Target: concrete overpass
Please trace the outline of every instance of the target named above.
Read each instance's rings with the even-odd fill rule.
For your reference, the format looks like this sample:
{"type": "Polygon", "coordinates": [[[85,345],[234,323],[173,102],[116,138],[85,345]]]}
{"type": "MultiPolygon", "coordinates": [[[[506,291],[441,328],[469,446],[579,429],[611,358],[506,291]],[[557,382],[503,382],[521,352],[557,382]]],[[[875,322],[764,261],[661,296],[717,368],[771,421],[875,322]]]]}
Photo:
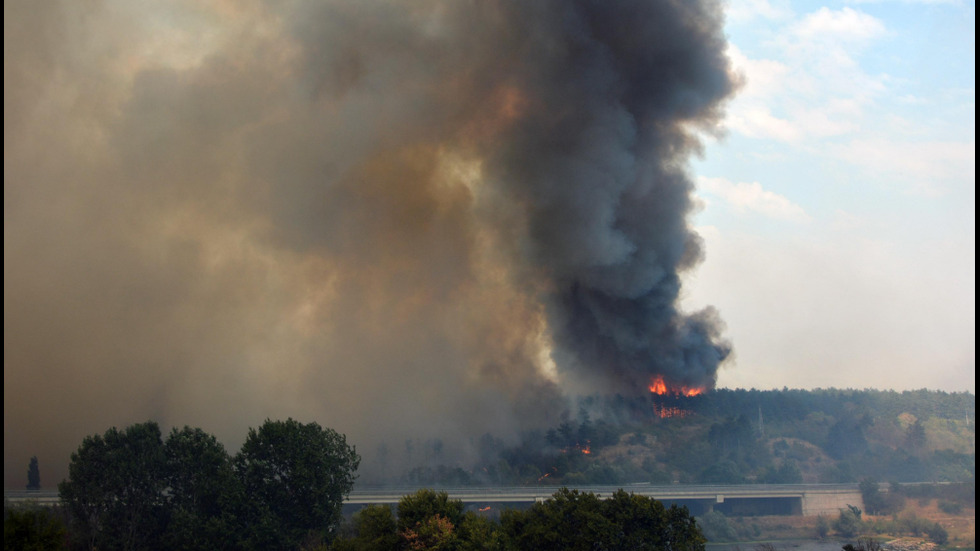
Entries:
{"type": "MultiPolygon", "coordinates": [[[[858,484],[749,485],[672,486],[658,486],[647,484],[580,486],[574,489],[607,497],[620,488],[632,493],[649,497],[671,504],[686,506],[696,516],[712,510],[721,512],[728,516],[781,515],[835,515],[849,504],[864,508],[858,484]]],[[[549,498],[559,488],[547,486],[530,487],[451,487],[434,489],[447,492],[451,498],[462,500],[469,508],[523,506],[549,498]]],[[[417,486],[379,487],[359,486],[345,500],[345,510],[355,510],[369,504],[395,504],[404,496],[418,490],[417,486]]],[[[7,491],[5,495],[5,502],[35,502],[42,505],[53,505],[59,501],[57,492],[7,491]]]]}
{"type": "MultiPolygon", "coordinates": [[[[815,516],[820,514],[835,515],[850,504],[864,508],[858,484],[749,485],[672,486],[658,486],[645,484],[579,486],[574,489],[607,497],[620,488],[632,493],[649,497],[671,504],[686,506],[696,516],[715,510],[730,516],[776,515],[796,515],[815,516]]],[[[450,497],[475,507],[496,504],[500,506],[527,504],[548,499],[559,488],[539,486],[535,487],[509,487],[487,488],[457,487],[434,488],[448,493],[450,497]]],[[[358,487],[346,500],[348,506],[361,506],[371,504],[395,504],[405,495],[416,492],[417,487],[358,487]]]]}

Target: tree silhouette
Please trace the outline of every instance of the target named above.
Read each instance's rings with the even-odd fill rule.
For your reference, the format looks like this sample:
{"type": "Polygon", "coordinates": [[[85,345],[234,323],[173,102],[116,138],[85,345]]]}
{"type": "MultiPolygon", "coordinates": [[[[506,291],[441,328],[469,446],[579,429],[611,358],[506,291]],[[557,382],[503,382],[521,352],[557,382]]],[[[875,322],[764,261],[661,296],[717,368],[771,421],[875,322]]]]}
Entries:
{"type": "Polygon", "coordinates": [[[39,473],[38,460],[36,456],[33,456],[30,461],[28,471],[27,473],[28,483],[26,487],[27,490],[36,491],[41,489],[40,477],[39,473]]]}

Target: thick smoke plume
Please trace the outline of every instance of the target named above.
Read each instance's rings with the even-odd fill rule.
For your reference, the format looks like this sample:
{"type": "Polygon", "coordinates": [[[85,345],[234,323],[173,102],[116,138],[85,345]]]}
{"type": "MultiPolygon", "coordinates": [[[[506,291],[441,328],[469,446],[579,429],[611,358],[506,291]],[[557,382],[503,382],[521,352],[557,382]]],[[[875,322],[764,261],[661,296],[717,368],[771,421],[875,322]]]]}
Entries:
{"type": "Polygon", "coordinates": [[[38,454],[46,487],[61,479],[69,452],[87,435],[151,418],[170,425],[201,426],[235,448],[247,429],[267,417],[313,419],[347,434],[362,450],[410,435],[462,441],[487,431],[505,435],[555,418],[568,391],[643,393],[655,374],[676,385],[710,387],[728,350],[712,310],[690,315],[678,311],[679,273],[699,261],[699,241],[686,222],[693,203],[684,162],[699,147],[695,132],[713,127],[732,88],[718,2],[666,1],[620,2],[196,2],[147,5],[124,2],[5,2],[4,55],[4,412],[5,484],[19,487],[28,458],[38,454]]]}

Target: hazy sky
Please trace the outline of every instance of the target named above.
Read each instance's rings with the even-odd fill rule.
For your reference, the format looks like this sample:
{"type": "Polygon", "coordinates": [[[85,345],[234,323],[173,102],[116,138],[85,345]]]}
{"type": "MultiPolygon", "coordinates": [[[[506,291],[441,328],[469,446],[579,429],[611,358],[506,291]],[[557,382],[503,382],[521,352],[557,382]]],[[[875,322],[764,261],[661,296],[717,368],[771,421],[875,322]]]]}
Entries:
{"type": "Polygon", "coordinates": [[[745,82],[724,119],[725,138],[710,142],[695,167],[703,209],[694,221],[706,244],[706,261],[687,280],[688,303],[716,305],[736,348],[736,362],[720,374],[719,385],[734,387],[865,387],[903,389],[926,388],[975,392],[975,3],[971,1],[789,2],[731,1],[726,25],[730,56],[745,82]]]}
{"type": "Polygon", "coordinates": [[[47,488],[64,476],[68,455],[87,435],[153,418],[164,426],[199,425],[235,450],[249,428],[270,417],[314,420],[348,434],[361,450],[410,438],[443,437],[448,451],[466,453],[468,440],[490,431],[504,437],[556,418],[576,392],[642,392],[654,374],[675,384],[765,388],[862,387],[975,391],[974,3],[947,2],[577,2],[230,2],[5,2],[4,55],[4,471],[6,487],[22,486],[30,455],[39,455],[47,488]]]}

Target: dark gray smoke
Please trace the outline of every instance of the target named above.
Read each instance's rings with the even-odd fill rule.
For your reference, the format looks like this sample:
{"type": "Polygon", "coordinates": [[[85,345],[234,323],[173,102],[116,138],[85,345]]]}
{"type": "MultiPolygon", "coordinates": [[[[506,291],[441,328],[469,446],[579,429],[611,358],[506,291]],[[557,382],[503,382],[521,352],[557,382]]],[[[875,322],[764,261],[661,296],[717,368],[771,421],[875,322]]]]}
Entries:
{"type": "Polygon", "coordinates": [[[37,454],[51,484],[61,479],[68,454],[86,435],[152,418],[166,425],[199,425],[229,445],[267,417],[313,419],[347,434],[363,450],[413,437],[461,441],[489,430],[502,435],[555,419],[569,391],[643,392],[654,374],[676,385],[709,387],[728,351],[711,310],[689,316],[676,310],[680,272],[700,259],[697,236],[687,226],[692,197],[685,161],[699,147],[695,132],[715,125],[721,104],[733,91],[717,2],[358,2],[267,2],[137,6],[127,2],[4,2],[4,203],[5,225],[4,436],[6,485],[20,486],[27,459],[37,454]]]}
{"type": "Polygon", "coordinates": [[[686,318],[675,309],[680,286],[678,271],[694,264],[700,257],[698,239],[686,223],[691,207],[691,185],[683,170],[685,159],[698,147],[690,128],[717,120],[719,102],[732,92],[718,6],[710,3],[636,1],[619,3],[589,2],[556,5],[556,13],[518,14],[512,19],[521,37],[520,66],[514,76],[530,109],[501,136],[500,146],[485,156],[493,160],[490,172],[520,201],[528,220],[529,254],[536,272],[546,278],[549,327],[557,345],[568,353],[561,365],[586,370],[621,392],[645,391],[654,374],[676,385],[712,387],[718,366],[730,349],[720,338],[718,321],[710,310],[686,318]]]}

